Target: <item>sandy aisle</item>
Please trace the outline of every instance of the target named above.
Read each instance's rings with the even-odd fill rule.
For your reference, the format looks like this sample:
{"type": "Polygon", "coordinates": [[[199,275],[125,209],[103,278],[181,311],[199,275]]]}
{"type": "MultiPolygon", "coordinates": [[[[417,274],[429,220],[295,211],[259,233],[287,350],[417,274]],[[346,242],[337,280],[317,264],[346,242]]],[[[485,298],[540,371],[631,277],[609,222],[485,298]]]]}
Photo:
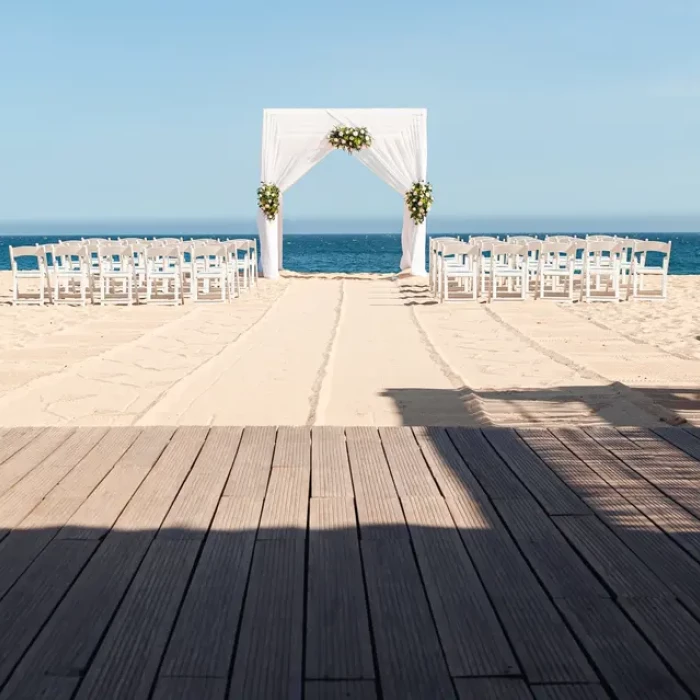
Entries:
{"type": "Polygon", "coordinates": [[[345,281],[345,295],[339,326],[321,392],[317,420],[321,424],[341,425],[464,424],[468,418],[458,392],[458,388],[443,371],[439,358],[434,357],[414,321],[411,308],[404,303],[397,285],[383,281],[367,282],[345,281]]]}
{"type": "Polygon", "coordinates": [[[306,280],[291,284],[286,293],[259,324],[243,337],[173,387],[137,422],[141,425],[182,424],[265,425],[276,424],[299,425],[313,421],[326,356],[334,333],[342,298],[342,282],[306,280]]]}

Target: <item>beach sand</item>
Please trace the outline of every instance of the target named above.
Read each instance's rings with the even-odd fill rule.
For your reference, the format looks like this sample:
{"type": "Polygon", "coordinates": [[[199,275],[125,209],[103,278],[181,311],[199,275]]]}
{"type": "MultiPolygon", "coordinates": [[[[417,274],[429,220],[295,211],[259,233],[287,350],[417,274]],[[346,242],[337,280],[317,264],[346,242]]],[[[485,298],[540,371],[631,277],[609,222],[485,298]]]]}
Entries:
{"type": "Polygon", "coordinates": [[[0,272],[0,425],[154,425],[165,424],[491,425],[586,424],[641,425],[700,421],[700,276],[671,277],[669,301],[610,304],[562,304],[544,301],[436,304],[426,293],[424,280],[368,276],[364,279],[287,276],[276,282],[261,280],[258,289],[231,304],[119,307],[13,307],[9,305],[10,272],[0,272]]]}

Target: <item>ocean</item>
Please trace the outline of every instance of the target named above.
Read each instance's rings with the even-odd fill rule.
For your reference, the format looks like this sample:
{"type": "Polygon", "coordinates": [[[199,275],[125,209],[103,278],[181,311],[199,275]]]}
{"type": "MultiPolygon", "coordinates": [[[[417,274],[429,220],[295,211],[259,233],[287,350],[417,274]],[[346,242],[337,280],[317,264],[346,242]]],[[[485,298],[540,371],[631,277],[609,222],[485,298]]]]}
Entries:
{"type": "MultiPolygon", "coordinates": [[[[308,273],[342,272],[347,273],[398,273],[401,254],[401,239],[399,234],[284,234],[284,269],[308,273]]],[[[652,240],[673,241],[670,269],[671,274],[683,275],[700,274],[700,233],[658,234],[630,234],[629,236],[652,240]]],[[[115,236],[115,232],[86,231],[78,235],[0,235],[0,270],[10,270],[9,246],[43,245],[55,243],[61,240],[73,240],[91,236],[115,236]]],[[[184,235],[185,240],[206,237],[229,239],[251,237],[243,235],[223,235],[219,232],[203,233],[196,235],[184,235]]],[[[154,237],[153,232],[141,233],[131,230],[123,236],[135,236],[154,237]]],[[[461,234],[433,233],[432,236],[461,234]]]]}

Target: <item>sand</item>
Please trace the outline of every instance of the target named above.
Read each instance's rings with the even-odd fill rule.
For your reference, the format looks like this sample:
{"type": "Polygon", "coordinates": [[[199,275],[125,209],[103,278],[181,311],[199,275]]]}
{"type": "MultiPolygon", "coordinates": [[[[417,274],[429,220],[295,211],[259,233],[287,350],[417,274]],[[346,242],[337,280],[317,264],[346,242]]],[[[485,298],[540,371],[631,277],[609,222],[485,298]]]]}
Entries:
{"type": "Polygon", "coordinates": [[[492,425],[585,424],[644,425],[700,421],[700,277],[671,277],[669,301],[610,304],[564,304],[545,301],[435,304],[421,280],[369,275],[362,279],[331,275],[324,278],[288,275],[276,282],[262,280],[258,289],[231,304],[187,304],[183,307],[13,307],[8,304],[10,273],[0,273],[0,425],[313,424],[354,425],[492,425]]]}

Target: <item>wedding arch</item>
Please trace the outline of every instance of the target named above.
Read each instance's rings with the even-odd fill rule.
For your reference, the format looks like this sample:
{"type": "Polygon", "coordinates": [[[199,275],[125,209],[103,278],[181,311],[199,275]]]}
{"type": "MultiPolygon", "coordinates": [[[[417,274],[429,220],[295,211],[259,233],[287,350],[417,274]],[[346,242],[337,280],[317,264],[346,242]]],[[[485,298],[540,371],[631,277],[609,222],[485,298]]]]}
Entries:
{"type": "Polygon", "coordinates": [[[261,184],[258,193],[259,212],[258,216],[263,274],[270,278],[277,278],[282,267],[283,209],[283,194],[315,165],[335,149],[342,149],[354,155],[378,176],[404,197],[401,270],[417,275],[425,275],[426,214],[432,203],[432,189],[427,182],[427,109],[265,109],[263,117],[261,184]]]}

